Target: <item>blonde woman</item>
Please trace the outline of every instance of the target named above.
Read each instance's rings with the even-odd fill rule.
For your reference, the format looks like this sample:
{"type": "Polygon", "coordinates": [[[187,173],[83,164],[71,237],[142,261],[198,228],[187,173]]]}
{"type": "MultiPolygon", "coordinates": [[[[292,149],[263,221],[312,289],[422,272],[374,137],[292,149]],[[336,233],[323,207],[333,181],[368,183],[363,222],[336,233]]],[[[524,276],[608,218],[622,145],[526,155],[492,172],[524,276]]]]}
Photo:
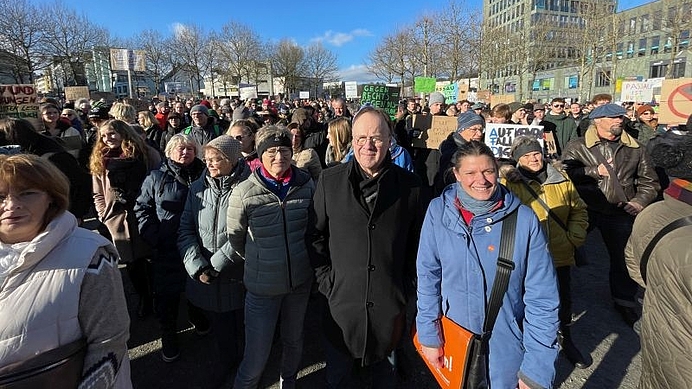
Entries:
{"type": "Polygon", "coordinates": [[[137,228],[137,223],[133,209],[144,180],[148,172],[159,167],[161,160],[159,155],[146,146],[142,137],[138,135],[132,127],[122,120],[109,120],[99,128],[99,136],[91,154],[89,167],[92,175],[94,203],[99,219],[107,228],[123,262],[127,264],[129,275],[137,292],[140,296],[139,316],[143,317],[151,310],[152,304],[148,278],[148,265],[145,259],[150,254],[147,246],[140,237],[137,228]]]}
{"type": "Polygon", "coordinates": [[[146,110],[138,111],[138,122],[141,126],[147,139],[149,140],[149,144],[156,147],[159,150],[164,150],[165,148],[162,142],[164,132],[155,116],[150,111],[146,110]]]}
{"type": "Polygon", "coordinates": [[[352,135],[351,130],[351,123],[349,119],[344,117],[338,117],[328,123],[328,139],[329,143],[327,148],[325,162],[328,166],[340,163],[346,156],[349,152],[351,148],[352,135]]]}

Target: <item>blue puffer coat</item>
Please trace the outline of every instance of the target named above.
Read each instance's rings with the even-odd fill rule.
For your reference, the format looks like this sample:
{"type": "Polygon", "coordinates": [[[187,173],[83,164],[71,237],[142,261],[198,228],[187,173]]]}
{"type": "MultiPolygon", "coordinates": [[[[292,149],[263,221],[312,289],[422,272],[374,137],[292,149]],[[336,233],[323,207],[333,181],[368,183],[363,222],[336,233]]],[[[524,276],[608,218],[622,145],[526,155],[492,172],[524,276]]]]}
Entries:
{"type": "Polygon", "coordinates": [[[242,308],[244,304],[244,287],[242,283],[242,263],[233,261],[231,257],[234,251],[226,235],[226,215],[231,193],[239,183],[247,179],[250,174],[247,164],[238,162],[230,175],[216,179],[205,174],[191,185],[181,219],[178,243],[178,248],[189,276],[186,288],[186,295],[193,304],[208,311],[225,312],[242,308]],[[212,266],[220,275],[210,284],[205,284],[196,279],[201,272],[212,266]]]}
{"type": "Polygon", "coordinates": [[[183,167],[167,158],[158,170],[153,170],[145,179],[140,193],[133,208],[138,222],[138,229],[141,237],[153,250],[152,256],[154,272],[153,286],[156,293],[179,293],[184,291],[186,275],[182,260],[177,247],[178,232],[180,225],[180,219],[191,183],[200,177],[205,168],[202,160],[196,159],[188,166],[183,167]]]}
{"type": "Polygon", "coordinates": [[[518,217],[513,261],[515,265],[490,341],[489,369],[492,388],[515,388],[519,378],[531,387],[552,387],[558,350],[557,339],[559,302],[555,272],[545,237],[535,214],[502,185],[497,188],[503,192],[503,206],[485,215],[474,216],[468,227],[454,203],[458,184],[453,184],[446,187],[441,196],[433,200],[428,208],[422,230],[417,259],[418,289],[418,312],[416,323],[420,342],[430,348],[444,345],[436,323],[443,314],[466,329],[479,334],[482,330],[486,306],[494,282],[503,221],[511,211],[517,209],[518,217]]]}

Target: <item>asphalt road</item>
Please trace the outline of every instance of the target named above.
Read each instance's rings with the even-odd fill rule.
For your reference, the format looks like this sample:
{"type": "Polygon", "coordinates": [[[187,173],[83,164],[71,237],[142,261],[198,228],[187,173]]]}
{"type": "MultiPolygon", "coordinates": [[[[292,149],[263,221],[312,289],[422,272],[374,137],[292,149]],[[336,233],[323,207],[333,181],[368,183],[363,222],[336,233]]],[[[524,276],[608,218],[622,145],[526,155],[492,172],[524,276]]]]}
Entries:
{"type": "MultiPolygon", "coordinates": [[[[590,234],[587,242],[588,264],[573,270],[573,308],[575,315],[572,331],[575,342],[581,351],[591,355],[593,363],[588,369],[575,369],[561,355],[557,364],[556,388],[571,389],[583,388],[602,389],[613,388],[636,389],[639,380],[640,358],[639,338],[620,318],[612,308],[608,284],[608,257],[598,232],[590,234]]],[[[161,359],[156,320],[152,316],[141,320],[134,315],[137,299],[123,272],[132,320],[129,347],[132,369],[132,380],[135,388],[163,388],[180,389],[211,388],[214,374],[213,347],[210,336],[199,337],[184,317],[180,318],[181,359],[172,363],[164,363],[161,359]]],[[[297,387],[315,389],[322,387],[324,362],[319,342],[318,304],[311,300],[305,324],[305,342],[303,359],[297,387]]],[[[407,344],[405,349],[408,362],[405,379],[398,384],[396,388],[407,389],[437,388],[437,386],[411,345],[407,344]]],[[[259,388],[278,388],[280,347],[275,345],[259,388]]],[[[221,386],[228,389],[233,385],[230,378],[221,386]]],[[[181,316],[185,315],[185,310],[181,308],[181,316]]]]}

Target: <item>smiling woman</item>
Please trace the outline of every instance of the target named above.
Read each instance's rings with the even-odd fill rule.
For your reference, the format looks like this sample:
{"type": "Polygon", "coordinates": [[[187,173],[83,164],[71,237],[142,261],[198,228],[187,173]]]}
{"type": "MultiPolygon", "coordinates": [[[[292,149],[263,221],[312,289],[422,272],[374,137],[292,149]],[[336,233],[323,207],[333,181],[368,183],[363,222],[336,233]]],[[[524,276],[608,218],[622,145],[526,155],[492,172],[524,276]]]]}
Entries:
{"type": "Polygon", "coordinates": [[[50,162],[35,155],[20,154],[11,156],[0,155],[0,292],[0,387],[4,387],[9,376],[22,376],[19,387],[46,387],[50,386],[77,387],[86,382],[102,382],[104,387],[131,388],[127,347],[129,320],[119,272],[117,268],[118,254],[110,242],[96,234],[78,227],[76,218],[67,211],[69,186],[67,178],[50,162]]]}
{"type": "Polygon", "coordinates": [[[515,231],[515,247],[519,247],[508,260],[513,263],[509,286],[489,341],[489,355],[485,356],[489,372],[489,386],[505,388],[551,387],[555,372],[555,361],[558,351],[556,343],[558,298],[555,274],[550,254],[545,250],[546,240],[538,220],[532,210],[521,204],[520,200],[498,181],[497,164],[489,147],[477,141],[471,141],[461,146],[452,158],[457,185],[449,185],[443,190],[442,195],[431,202],[422,228],[417,261],[418,287],[418,310],[416,324],[423,353],[431,364],[441,368],[445,357],[445,346],[439,323],[443,315],[470,331],[479,334],[483,331],[490,291],[501,261],[496,246],[500,240],[503,225],[513,212],[522,228],[515,231]]]}

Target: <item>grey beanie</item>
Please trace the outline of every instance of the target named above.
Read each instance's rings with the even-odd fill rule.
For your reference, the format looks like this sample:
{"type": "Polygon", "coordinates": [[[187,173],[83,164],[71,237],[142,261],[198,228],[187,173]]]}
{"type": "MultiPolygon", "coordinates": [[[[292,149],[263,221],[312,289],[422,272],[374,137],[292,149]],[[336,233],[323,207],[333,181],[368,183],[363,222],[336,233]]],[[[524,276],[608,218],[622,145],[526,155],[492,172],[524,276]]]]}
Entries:
{"type": "Polygon", "coordinates": [[[434,92],[430,94],[428,101],[428,106],[430,106],[435,103],[440,103],[444,104],[445,103],[445,99],[444,95],[440,92],[434,92]]]}
{"type": "Polygon", "coordinates": [[[222,153],[228,159],[232,162],[236,162],[240,158],[241,154],[241,143],[233,137],[224,134],[219,136],[215,138],[209,142],[204,146],[205,149],[210,147],[215,149],[222,153]]]}
{"type": "Polygon", "coordinates": [[[470,127],[475,125],[479,125],[484,126],[485,122],[483,118],[479,115],[472,111],[468,111],[459,115],[457,119],[457,131],[462,131],[470,127]]]}
{"type": "Polygon", "coordinates": [[[209,116],[209,111],[207,107],[202,105],[195,105],[189,110],[189,112],[191,116],[193,112],[199,112],[203,113],[208,116],[209,116]]]}
{"type": "MultiPolygon", "coordinates": [[[[511,151],[512,153],[512,157],[516,162],[521,157],[531,152],[537,152],[542,154],[543,150],[538,140],[534,139],[527,139],[520,143],[515,146],[513,143],[511,151]]],[[[517,143],[516,141],[520,139],[520,138],[515,139],[515,143],[517,143]]],[[[528,138],[526,135],[521,138],[528,138]]]]}

